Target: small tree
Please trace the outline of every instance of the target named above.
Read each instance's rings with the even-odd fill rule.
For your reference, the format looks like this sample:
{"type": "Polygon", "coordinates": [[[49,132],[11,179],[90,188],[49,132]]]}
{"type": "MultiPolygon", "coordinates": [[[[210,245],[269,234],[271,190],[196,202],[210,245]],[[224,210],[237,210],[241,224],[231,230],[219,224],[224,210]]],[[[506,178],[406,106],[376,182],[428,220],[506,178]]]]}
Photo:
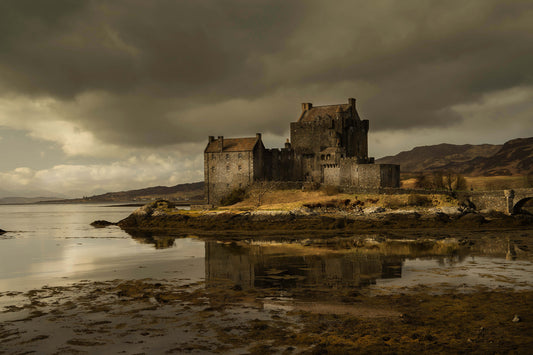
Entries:
{"type": "Polygon", "coordinates": [[[255,181],[250,191],[250,195],[257,200],[257,206],[261,206],[262,205],[264,201],[263,200],[265,194],[274,190],[274,186],[272,182],[270,182],[262,180],[255,181]]]}
{"type": "Polygon", "coordinates": [[[452,191],[465,190],[467,189],[467,183],[465,178],[461,174],[455,173],[452,171],[446,171],[443,175],[443,183],[446,189],[452,192],[452,191]]]}
{"type": "Polygon", "coordinates": [[[446,187],[444,179],[444,173],[440,171],[436,171],[432,173],[433,188],[436,189],[445,189],[446,187]]]}
{"type": "Polygon", "coordinates": [[[456,174],[456,184],[455,189],[458,190],[467,190],[467,182],[465,177],[464,176],[460,174],[456,174]]]}
{"type": "Polygon", "coordinates": [[[428,175],[421,173],[415,177],[415,188],[426,189],[431,189],[433,186],[433,184],[431,180],[428,175]]]}

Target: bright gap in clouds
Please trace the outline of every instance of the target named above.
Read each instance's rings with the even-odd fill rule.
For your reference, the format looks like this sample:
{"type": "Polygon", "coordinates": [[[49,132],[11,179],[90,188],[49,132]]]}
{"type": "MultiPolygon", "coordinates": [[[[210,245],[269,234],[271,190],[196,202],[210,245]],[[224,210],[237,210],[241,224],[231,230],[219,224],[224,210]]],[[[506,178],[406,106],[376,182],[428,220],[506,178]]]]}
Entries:
{"type": "Polygon", "coordinates": [[[180,157],[179,155],[168,155],[150,154],[108,164],[76,165],[57,165],[52,168],[37,170],[26,167],[21,167],[5,172],[0,172],[0,179],[3,195],[10,195],[27,196],[28,192],[35,193],[40,190],[48,193],[51,192],[70,197],[79,197],[113,191],[120,191],[141,188],[158,185],[172,186],[181,183],[199,181],[203,180],[203,156],[180,157]]]}

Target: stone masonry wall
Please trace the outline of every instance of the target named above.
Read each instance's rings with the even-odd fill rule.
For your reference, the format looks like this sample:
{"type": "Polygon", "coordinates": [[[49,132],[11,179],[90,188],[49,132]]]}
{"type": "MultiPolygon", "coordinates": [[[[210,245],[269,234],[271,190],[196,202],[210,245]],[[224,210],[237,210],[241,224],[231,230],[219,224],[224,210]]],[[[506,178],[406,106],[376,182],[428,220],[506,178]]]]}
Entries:
{"type": "MultiPolygon", "coordinates": [[[[394,188],[399,187],[399,165],[387,164],[357,164],[357,159],[348,158],[346,159],[341,159],[339,166],[339,178],[331,181],[339,181],[338,185],[350,185],[357,186],[361,188],[378,188],[389,187],[394,188]]],[[[333,176],[333,172],[328,172],[328,175],[333,176]]]]}
{"type": "Polygon", "coordinates": [[[324,185],[335,186],[339,186],[340,184],[340,168],[337,164],[332,166],[325,166],[324,169],[324,185]]]}
{"type": "Polygon", "coordinates": [[[208,199],[207,203],[216,205],[220,203],[220,199],[227,195],[232,191],[238,188],[245,188],[254,180],[254,169],[252,152],[224,152],[220,153],[204,153],[206,190],[206,195],[208,199]]]}

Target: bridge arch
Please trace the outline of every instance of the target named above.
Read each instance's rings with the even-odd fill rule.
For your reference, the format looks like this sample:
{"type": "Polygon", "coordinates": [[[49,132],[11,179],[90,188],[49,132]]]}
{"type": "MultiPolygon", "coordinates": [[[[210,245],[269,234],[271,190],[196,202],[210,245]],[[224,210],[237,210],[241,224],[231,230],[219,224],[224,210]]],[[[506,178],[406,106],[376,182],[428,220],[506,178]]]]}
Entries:
{"type": "Polygon", "coordinates": [[[521,199],[517,202],[514,205],[512,209],[512,214],[517,214],[522,212],[522,209],[523,207],[528,201],[533,200],[533,196],[529,196],[531,197],[526,197],[521,199]]]}

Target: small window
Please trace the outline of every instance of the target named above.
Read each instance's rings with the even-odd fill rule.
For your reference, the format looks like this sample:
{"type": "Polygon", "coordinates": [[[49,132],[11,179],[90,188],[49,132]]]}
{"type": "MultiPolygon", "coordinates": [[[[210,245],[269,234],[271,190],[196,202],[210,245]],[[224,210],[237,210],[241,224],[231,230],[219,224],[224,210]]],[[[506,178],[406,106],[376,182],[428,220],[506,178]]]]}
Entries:
{"type": "Polygon", "coordinates": [[[229,159],[229,154],[226,154],[226,159],[229,159]]]}
{"type": "Polygon", "coordinates": [[[238,158],[241,159],[242,158],[242,154],[240,153],[238,153],[238,158]]]}
{"type": "Polygon", "coordinates": [[[215,171],[215,167],[213,167],[215,166],[211,167],[211,172],[214,172],[215,171]]]}
{"type": "Polygon", "coordinates": [[[230,169],[229,165],[227,165],[226,168],[227,171],[231,170],[230,169]]]}
{"type": "Polygon", "coordinates": [[[240,164],[238,167],[239,172],[241,170],[242,168],[242,167],[240,164]]]}
{"type": "Polygon", "coordinates": [[[242,183],[239,183],[239,188],[242,188],[242,183]]]}
{"type": "Polygon", "coordinates": [[[226,184],[226,186],[228,189],[230,185],[228,184],[230,183],[226,184]]]}

